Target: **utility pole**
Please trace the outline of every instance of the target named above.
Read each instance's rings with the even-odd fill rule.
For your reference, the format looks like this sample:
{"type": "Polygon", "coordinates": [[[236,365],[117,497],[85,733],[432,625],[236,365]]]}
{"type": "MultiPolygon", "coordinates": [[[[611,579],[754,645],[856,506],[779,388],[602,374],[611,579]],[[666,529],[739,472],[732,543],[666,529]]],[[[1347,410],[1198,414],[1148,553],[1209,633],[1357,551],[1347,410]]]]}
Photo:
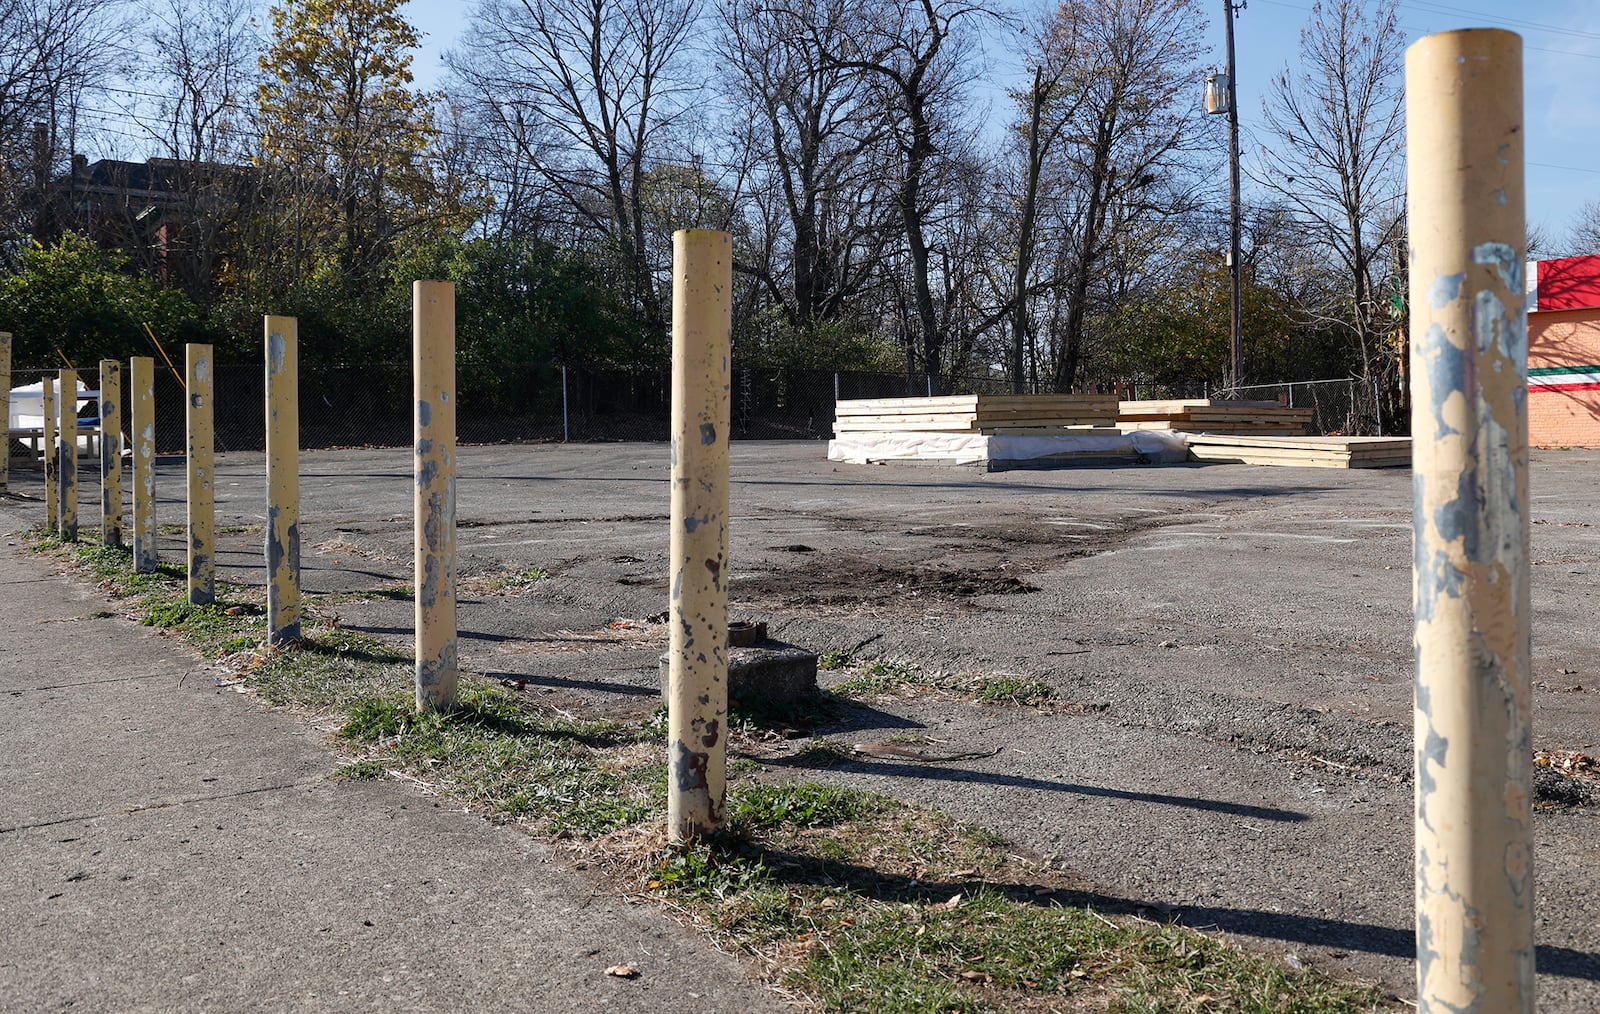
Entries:
{"type": "Polygon", "coordinates": [[[1226,49],[1228,88],[1227,113],[1229,132],[1230,180],[1230,256],[1229,260],[1231,297],[1230,314],[1231,357],[1230,387],[1236,392],[1243,382],[1242,330],[1240,153],[1237,80],[1233,21],[1237,11],[1244,9],[1246,0],[1223,0],[1225,9],[1226,49]]]}

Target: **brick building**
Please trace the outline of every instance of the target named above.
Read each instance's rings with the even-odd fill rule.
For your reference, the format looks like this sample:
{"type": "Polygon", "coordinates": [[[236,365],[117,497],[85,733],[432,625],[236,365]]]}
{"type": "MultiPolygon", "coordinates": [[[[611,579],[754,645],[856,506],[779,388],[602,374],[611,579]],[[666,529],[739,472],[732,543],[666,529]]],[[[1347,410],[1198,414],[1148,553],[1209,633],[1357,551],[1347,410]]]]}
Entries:
{"type": "Polygon", "coordinates": [[[1577,447],[1600,448],[1600,256],[1582,256],[1530,263],[1527,270],[1529,365],[1528,413],[1530,445],[1537,447],[1577,447]]]}

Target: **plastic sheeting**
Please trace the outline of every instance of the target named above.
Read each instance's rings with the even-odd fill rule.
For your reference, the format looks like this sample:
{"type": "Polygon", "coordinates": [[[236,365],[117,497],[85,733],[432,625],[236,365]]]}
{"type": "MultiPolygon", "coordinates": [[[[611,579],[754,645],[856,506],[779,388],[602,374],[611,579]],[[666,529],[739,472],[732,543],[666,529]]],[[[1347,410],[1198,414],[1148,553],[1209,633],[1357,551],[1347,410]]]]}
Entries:
{"type": "Polygon", "coordinates": [[[1076,459],[1102,460],[1119,457],[1156,464],[1173,464],[1187,461],[1188,453],[1183,434],[1164,431],[1134,431],[1123,433],[1085,432],[1079,433],[994,435],[933,432],[852,432],[829,442],[828,460],[856,463],[911,462],[993,466],[1011,463],[1044,464],[1053,459],[1069,466],[1076,459]]]}

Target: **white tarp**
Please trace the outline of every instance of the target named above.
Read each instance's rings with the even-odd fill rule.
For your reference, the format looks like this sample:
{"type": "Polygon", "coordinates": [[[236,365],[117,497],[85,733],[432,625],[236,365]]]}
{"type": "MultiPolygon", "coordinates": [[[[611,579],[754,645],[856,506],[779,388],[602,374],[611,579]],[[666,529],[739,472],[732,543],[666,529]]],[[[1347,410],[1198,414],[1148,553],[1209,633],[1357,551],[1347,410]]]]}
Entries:
{"type": "Polygon", "coordinates": [[[897,461],[918,461],[961,464],[1015,461],[1035,462],[1056,457],[1066,463],[1075,458],[1127,456],[1159,464],[1181,463],[1189,457],[1182,433],[1163,431],[1137,431],[1118,433],[1004,434],[1000,435],[930,432],[884,432],[848,433],[829,442],[828,460],[858,463],[897,461]]]}
{"type": "MultiPolygon", "coordinates": [[[[12,430],[39,429],[43,427],[42,403],[42,390],[44,381],[10,389],[10,416],[9,425],[12,430]]],[[[98,398],[98,391],[90,391],[80,378],[77,383],[79,404],[98,398]]],[[[59,391],[59,379],[50,379],[52,389],[59,391]]]]}

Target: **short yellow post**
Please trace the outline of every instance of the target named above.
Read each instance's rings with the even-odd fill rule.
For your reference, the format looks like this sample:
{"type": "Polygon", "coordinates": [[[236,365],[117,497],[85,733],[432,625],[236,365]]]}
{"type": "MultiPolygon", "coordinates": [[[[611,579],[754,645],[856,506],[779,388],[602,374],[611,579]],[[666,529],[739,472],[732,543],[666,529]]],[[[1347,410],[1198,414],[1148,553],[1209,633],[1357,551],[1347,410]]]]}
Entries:
{"type": "Polygon", "coordinates": [[[56,439],[57,416],[56,379],[46,376],[41,380],[42,424],[42,440],[45,483],[46,523],[47,530],[60,533],[60,522],[58,478],[59,473],[56,439]]]}
{"type": "Polygon", "coordinates": [[[77,443],[78,437],[77,414],[77,375],[74,369],[61,369],[59,373],[59,383],[57,439],[57,480],[60,517],[58,532],[63,541],[76,541],[78,522],[77,443]]]}
{"type": "Polygon", "coordinates": [[[1415,506],[1415,840],[1418,1007],[1423,1012],[1531,1013],[1535,1007],[1534,883],[1532,848],[1530,583],[1526,323],[1523,284],[1526,253],[1521,39],[1507,30],[1475,29],[1425,36],[1406,52],[1406,81],[1415,506]]]}
{"type": "Polygon", "coordinates": [[[99,365],[100,375],[100,391],[99,400],[101,437],[99,443],[101,483],[101,523],[102,545],[120,548],[123,543],[122,441],[121,422],[121,366],[118,360],[101,360],[99,365]]]}
{"type": "Polygon", "coordinates": [[[669,568],[668,829],[671,842],[686,843],[713,831],[722,824],[726,791],[729,459],[731,299],[731,237],[723,231],[685,230],[674,233],[673,267],[672,438],[669,568]]]}
{"type": "Polygon", "coordinates": [[[288,644],[301,640],[298,450],[297,318],[267,315],[264,320],[265,341],[266,455],[268,506],[265,546],[267,577],[267,639],[269,644],[288,644]]]}
{"type": "Polygon", "coordinates": [[[456,508],[455,298],[453,282],[417,280],[414,284],[415,534],[416,705],[419,711],[444,710],[455,704],[458,672],[456,600],[455,594],[456,508]]]}
{"type": "Polygon", "coordinates": [[[0,332],[0,490],[7,490],[9,481],[10,447],[10,403],[12,344],[12,335],[7,332],[0,332]]]}
{"type": "Polygon", "coordinates": [[[213,377],[211,344],[186,344],[186,393],[187,527],[188,601],[192,604],[209,604],[215,602],[215,542],[213,377]]]}
{"type": "Polygon", "coordinates": [[[134,539],[134,570],[139,573],[153,573],[157,565],[154,463],[155,454],[154,361],[152,357],[132,357],[129,368],[130,428],[132,448],[132,504],[134,539]]]}

